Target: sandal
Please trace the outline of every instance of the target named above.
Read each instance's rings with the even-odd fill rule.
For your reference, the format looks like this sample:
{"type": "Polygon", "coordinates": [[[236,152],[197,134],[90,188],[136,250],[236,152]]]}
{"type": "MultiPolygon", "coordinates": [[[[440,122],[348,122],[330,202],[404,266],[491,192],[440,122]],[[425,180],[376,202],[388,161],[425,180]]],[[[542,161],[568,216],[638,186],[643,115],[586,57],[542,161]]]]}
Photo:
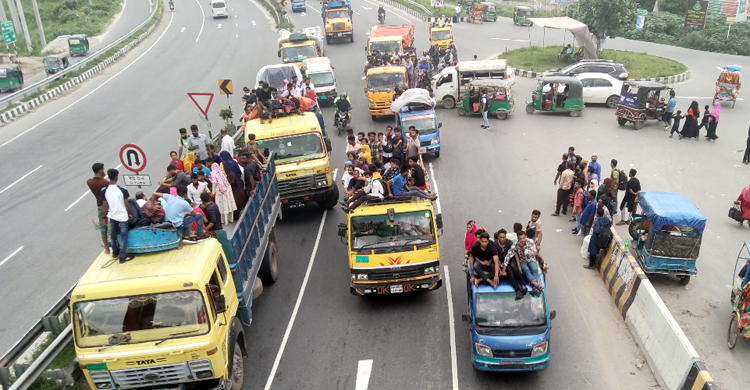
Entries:
{"type": "Polygon", "coordinates": [[[594,269],[596,268],[588,265],[587,265],[582,266],[586,269],[594,269]]]}

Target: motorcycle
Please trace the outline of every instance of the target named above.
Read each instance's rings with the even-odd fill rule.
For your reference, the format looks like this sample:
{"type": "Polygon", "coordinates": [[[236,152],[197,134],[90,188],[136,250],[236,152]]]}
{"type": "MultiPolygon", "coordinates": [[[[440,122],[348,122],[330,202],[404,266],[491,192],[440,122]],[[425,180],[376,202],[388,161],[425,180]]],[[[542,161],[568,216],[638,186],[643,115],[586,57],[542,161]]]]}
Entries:
{"type": "Polygon", "coordinates": [[[429,72],[420,69],[418,72],[418,77],[417,88],[427,89],[427,88],[431,86],[430,76],[429,72]]]}
{"type": "Polygon", "coordinates": [[[385,15],[384,13],[382,14],[378,14],[378,19],[380,24],[384,24],[385,20],[385,15]]]}
{"type": "Polygon", "coordinates": [[[337,135],[340,135],[342,131],[344,131],[348,123],[349,119],[349,115],[348,111],[338,111],[334,119],[334,125],[337,129],[337,135]]]}
{"type": "Polygon", "coordinates": [[[170,11],[172,11],[173,13],[174,9],[174,4],[169,4],[170,11]]]}

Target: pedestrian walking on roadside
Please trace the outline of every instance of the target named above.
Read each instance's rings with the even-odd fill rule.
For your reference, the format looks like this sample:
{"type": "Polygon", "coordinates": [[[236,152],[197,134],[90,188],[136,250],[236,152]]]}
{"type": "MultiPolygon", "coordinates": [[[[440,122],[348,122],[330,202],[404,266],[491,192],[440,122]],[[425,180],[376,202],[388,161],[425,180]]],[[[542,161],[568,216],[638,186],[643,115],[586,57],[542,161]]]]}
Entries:
{"type": "Polygon", "coordinates": [[[721,108],[720,103],[716,101],[714,108],[709,115],[709,121],[706,138],[712,142],[719,137],[716,134],[716,129],[719,121],[721,108]]]}
{"type": "Polygon", "coordinates": [[[623,199],[620,205],[621,221],[616,224],[619,225],[627,225],[630,223],[629,218],[635,214],[638,194],[641,190],[640,180],[636,178],[637,170],[633,168],[629,172],[629,178],[623,199]],[[624,211],[626,206],[628,210],[628,215],[624,211]],[[625,220],[627,216],[628,220],[625,220]]]}
{"type": "Polygon", "coordinates": [[[609,229],[611,226],[611,221],[605,214],[605,208],[597,208],[596,213],[597,217],[594,226],[592,236],[589,242],[588,250],[589,254],[589,264],[583,267],[587,269],[594,269],[596,265],[596,261],[600,250],[605,248],[600,248],[597,244],[598,238],[603,229],[609,229]]]}
{"type": "Polygon", "coordinates": [[[699,131],[703,128],[708,129],[710,113],[709,108],[710,110],[709,105],[705,105],[704,108],[704,114],[701,121],[700,125],[698,127],[698,131],[699,131]]]}
{"type": "Polygon", "coordinates": [[[556,208],[552,216],[559,216],[561,207],[562,207],[562,214],[566,216],[569,202],[569,193],[572,187],[574,172],[573,173],[574,164],[567,162],[566,164],[566,168],[560,176],[559,184],[557,194],[556,208]]]}
{"type": "Polygon", "coordinates": [[[685,117],[685,123],[683,127],[680,135],[680,139],[685,138],[695,138],[697,141],[699,132],[698,128],[698,119],[700,115],[700,109],[697,101],[692,101],[690,106],[685,117]]]}
{"type": "Polygon", "coordinates": [[[679,110],[677,110],[676,114],[672,115],[673,124],[669,137],[672,138],[674,133],[677,132],[680,137],[682,139],[682,135],[679,130],[680,122],[684,117],[684,116],[680,115],[683,113],[679,110]]]}
{"type": "Polygon", "coordinates": [[[673,89],[670,92],[670,97],[667,103],[667,107],[663,116],[664,128],[665,131],[669,130],[672,125],[671,121],[677,101],[675,97],[675,93],[673,89]]]}
{"type": "Polygon", "coordinates": [[[481,98],[481,113],[483,118],[483,122],[482,129],[490,129],[488,118],[492,98],[488,96],[487,92],[483,91],[481,98]]]}
{"type": "Polygon", "coordinates": [[[746,149],[743,158],[743,164],[750,164],[750,127],[748,130],[748,137],[746,143],[746,149]]]}

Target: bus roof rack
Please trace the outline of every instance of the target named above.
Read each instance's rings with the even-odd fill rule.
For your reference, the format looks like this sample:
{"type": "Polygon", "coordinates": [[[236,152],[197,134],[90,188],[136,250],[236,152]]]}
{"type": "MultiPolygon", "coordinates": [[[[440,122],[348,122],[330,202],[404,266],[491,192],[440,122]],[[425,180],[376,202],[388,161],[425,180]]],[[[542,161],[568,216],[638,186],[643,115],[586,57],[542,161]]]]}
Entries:
{"type": "Polygon", "coordinates": [[[382,199],[374,199],[368,200],[363,203],[365,205],[377,205],[398,204],[409,203],[415,200],[415,196],[405,197],[398,197],[398,196],[391,199],[386,198],[382,199]]]}

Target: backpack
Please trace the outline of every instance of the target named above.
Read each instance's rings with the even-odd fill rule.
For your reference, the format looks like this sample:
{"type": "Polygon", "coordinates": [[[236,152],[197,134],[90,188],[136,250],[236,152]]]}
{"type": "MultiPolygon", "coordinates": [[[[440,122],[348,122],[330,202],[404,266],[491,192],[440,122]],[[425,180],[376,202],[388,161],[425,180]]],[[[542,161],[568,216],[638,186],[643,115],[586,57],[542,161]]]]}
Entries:
{"type": "Polygon", "coordinates": [[[619,170],[618,181],[618,190],[622,191],[626,190],[627,186],[628,177],[627,176],[623,170],[619,170]]]}
{"type": "Polygon", "coordinates": [[[602,224],[595,243],[597,247],[601,249],[606,248],[613,236],[610,228],[611,224],[608,220],[602,224]]]}

